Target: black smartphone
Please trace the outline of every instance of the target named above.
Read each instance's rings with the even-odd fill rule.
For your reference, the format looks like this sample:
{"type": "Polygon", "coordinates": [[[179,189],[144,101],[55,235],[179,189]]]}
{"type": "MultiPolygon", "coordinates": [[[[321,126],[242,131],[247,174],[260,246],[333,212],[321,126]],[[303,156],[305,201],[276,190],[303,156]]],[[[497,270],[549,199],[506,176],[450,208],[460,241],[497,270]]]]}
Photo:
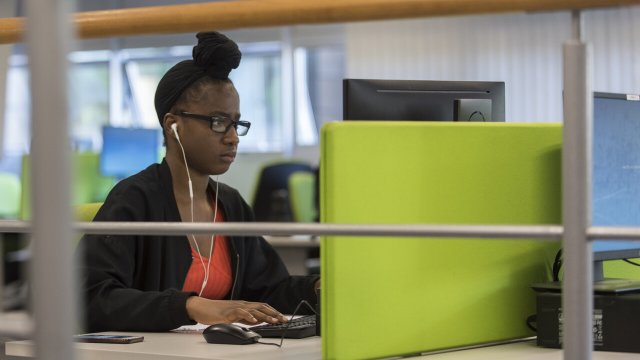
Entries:
{"type": "Polygon", "coordinates": [[[73,339],[77,342],[102,343],[129,344],[132,343],[142,342],[145,338],[142,336],[118,335],[97,334],[83,334],[79,335],[75,335],[73,339]]]}

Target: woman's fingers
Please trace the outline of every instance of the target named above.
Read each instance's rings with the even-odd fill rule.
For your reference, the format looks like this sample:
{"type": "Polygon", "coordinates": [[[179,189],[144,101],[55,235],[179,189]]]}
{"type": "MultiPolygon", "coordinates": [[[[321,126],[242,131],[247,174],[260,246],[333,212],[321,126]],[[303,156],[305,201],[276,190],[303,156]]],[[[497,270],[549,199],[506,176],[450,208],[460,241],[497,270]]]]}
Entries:
{"type": "MultiPolygon", "coordinates": [[[[269,305],[264,303],[251,303],[254,311],[258,311],[260,313],[268,316],[271,320],[263,320],[266,322],[270,322],[274,323],[281,322],[285,322],[287,321],[286,317],[269,305]]],[[[252,311],[252,315],[256,316],[255,315],[252,311]]]]}
{"type": "Polygon", "coordinates": [[[187,302],[187,311],[190,317],[194,320],[204,324],[212,324],[222,322],[232,323],[233,322],[238,322],[250,325],[256,324],[261,322],[274,323],[279,323],[287,321],[286,317],[269,305],[264,303],[241,301],[209,300],[193,296],[187,302]]]}

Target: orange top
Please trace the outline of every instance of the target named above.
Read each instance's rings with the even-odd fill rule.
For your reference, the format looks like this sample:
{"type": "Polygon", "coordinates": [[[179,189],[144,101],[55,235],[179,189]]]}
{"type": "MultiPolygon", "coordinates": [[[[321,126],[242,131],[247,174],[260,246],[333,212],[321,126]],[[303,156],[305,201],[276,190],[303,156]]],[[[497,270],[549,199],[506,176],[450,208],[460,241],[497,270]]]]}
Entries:
{"type": "MultiPolygon", "coordinates": [[[[201,296],[210,299],[223,299],[231,289],[233,281],[231,267],[231,262],[228,250],[227,238],[222,235],[215,235],[215,240],[213,252],[213,259],[209,262],[208,257],[200,255],[193,246],[191,246],[192,262],[186,276],[182,290],[184,291],[200,293],[205,274],[205,267],[209,264],[209,278],[201,296]],[[204,261],[204,268],[202,264],[204,261]]],[[[218,211],[215,221],[217,223],[223,222],[224,218],[221,211],[218,211]]],[[[210,249],[200,249],[207,252],[210,249]]]]}

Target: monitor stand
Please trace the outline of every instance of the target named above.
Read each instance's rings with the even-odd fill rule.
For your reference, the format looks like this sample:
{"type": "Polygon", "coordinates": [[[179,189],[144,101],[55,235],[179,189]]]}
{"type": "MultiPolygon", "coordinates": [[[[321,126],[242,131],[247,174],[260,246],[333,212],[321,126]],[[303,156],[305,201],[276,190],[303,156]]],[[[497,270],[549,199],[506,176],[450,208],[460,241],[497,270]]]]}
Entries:
{"type": "MultiPolygon", "coordinates": [[[[640,280],[634,279],[603,278],[603,261],[594,261],[593,270],[593,291],[597,294],[618,294],[640,292],[640,280]]],[[[542,292],[562,292],[562,282],[558,281],[553,281],[549,282],[532,284],[531,286],[534,290],[542,292]]]]}
{"type": "Polygon", "coordinates": [[[640,292],[640,280],[630,279],[604,278],[603,261],[594,261],[593,270],[594,285],[593,286],[595,293],[617,293],[640,292]]]}

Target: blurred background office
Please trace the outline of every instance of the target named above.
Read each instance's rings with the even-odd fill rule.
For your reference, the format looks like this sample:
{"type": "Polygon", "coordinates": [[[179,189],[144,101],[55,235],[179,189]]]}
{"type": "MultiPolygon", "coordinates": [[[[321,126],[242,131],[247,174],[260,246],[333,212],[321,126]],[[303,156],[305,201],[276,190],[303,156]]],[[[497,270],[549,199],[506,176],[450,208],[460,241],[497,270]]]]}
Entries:
{"type": "MultiPolygon", "coordinates": [[[[326,122],[342,119],[342,78],[355,78],[502,81],[506,82],[506,120],[510,122],[562,122],[561,67],[562,43],[570,37],[570,14],[566,12],[494,15],[235,30],[223,31],[240,44],[243,55],[242,66],[231,75],[241,95],[241,111],[244,118],[252,122],[252,130],[241,142],[236,163],[220,180],[237,188],[250,204],[257,199],[262,170],[277,163],[303,163],[308,173],[300,177],[307,186],[317,186],[307,175],[315,170],[319,160],[319,129],[326,122]]],[[[178,34],[78,40],[71,55],[70,137],[75,161],[73,195],[75,204],[100,202],[114,183],[137,167],[114,171],[105,170],[106,147],[105,129],[127,128],[160,132],[152,101],[157,81],[170,66],[190,56],[195,37],[190,34],[178,34]]],[[[29,217],[28,171],[30,136],[27,58],[24,43],[0,45],[0,173],[6,186],[1,186],[1,217],[24,219],[29,217]]],[[[594,91],[640,94],[640,7],[584,11],[584,39],[593,45],[594,91]]],[[[313,202],[291,194],[287,178],[285,191],[268,197],[277,209],[287,208],[278,219],[291,221],[315,219],[313,202]],[[301,216],[292,212],[301,206],[305,209],[301,216]]],[[[150,2],[139,0],[76,0],[77,11],[86,11],[199,2],[195,0],[167,0],[150,2]]],[[[0,4],[1,17],[24,16],[24,3],[17,0],[3,0],[0,4]]],[[[4,251],[17,260],[15,238],[5,234],[4,251]]],[[[156,142],[157,152],[151,155],[159,159],[163,154],[161,142],[156,142]]],[[[5,282],[20,275],[5,271],[5,282]]]]}
{"type": "MultiPolygon", "coordinates": [[[[357,78],[506,81],[507,121],[561,121],[561,44],[570,34],[569,13],[548,13],[497,15],[309,26],[265,28],[225,31],[242,46],[243,64],[233,78],[242,96],[241,109],[243,117],[252,121],[252,132],[241,142],[238,160],[224,179],[238,188],[249,202],[253,199],[258,173],[265,162],[281,159],[301,159],[315,166],[319,160],[318,131],[324,122],[342,119],[341,79],[345,77],[357,78]]],[[[158,128],[152,100],[156,83],[166,68],[190,55],[194,34],[164,35],[78,40],[71,56],[71,135],[73,149],[79,152],[101,152],[103,126],[147,128],[158,128]]],[[[634,36],[639,28],[640,10],[633,8],[585,11],[585,37],[594,47],[594,90],[614,92],[638,92],[640,41],[634,36]]],[[[30,139],[27,59],[24,44],[1,45],[0,60],[0,165],[0,172],[19,175],[23,155],[29,153],[30,139]]],[[[198,2],[169,0],[149,2],[138,0],[76,0],[79,11],[198,2]]],[[[2,17],[24,15],[23,2],[6,0],[2,4],[2,17]]]]}

